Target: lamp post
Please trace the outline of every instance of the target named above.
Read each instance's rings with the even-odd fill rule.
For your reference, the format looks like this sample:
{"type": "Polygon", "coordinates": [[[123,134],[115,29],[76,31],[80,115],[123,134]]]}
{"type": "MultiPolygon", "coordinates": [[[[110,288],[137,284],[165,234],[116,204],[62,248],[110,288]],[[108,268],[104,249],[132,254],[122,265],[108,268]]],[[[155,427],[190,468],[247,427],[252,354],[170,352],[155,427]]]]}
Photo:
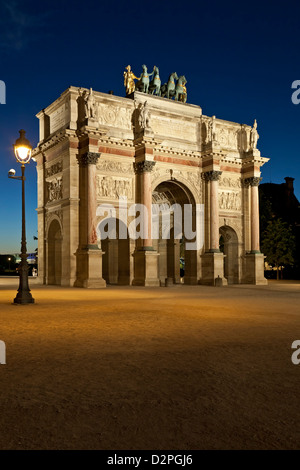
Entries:
{"type": "Polygon", "coordinates": [[[8,174],[9,178],[20,180],[22,181],[22,230],[21,253],[21,261],[19,267],[19,285],[18,292],[14,300],[14,303],[19,304],[25,304],[34,303],[34,300],[30,292],[28,281],[28,274],[27,251],[26,243],[25,208],[25,164],[29,164],[31,157],[31,152],[32,148],[29,141],[26,139],[24,130],[20,130],[20,136],[16,141],[14,145],[14,151],[16,159],[21,165],[22,177],[15,176],[15,170],[10,170],[8,174]]]}
{"type": "Polygon", "coordinates": [[[9,272],[10,270],[10,264],[11,258],[9,256],[8,260],[9,264],[9,272]]]}

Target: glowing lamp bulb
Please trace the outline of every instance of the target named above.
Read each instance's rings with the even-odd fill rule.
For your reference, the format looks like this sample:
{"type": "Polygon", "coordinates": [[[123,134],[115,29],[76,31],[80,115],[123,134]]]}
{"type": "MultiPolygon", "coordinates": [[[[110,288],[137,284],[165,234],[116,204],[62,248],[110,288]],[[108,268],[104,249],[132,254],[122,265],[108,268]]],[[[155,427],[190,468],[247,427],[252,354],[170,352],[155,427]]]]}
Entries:
{"type": "Polygon", "coordinates": [[[20,130],[20,136],[16,141],[14,147],[14,151],[17,161],[23,164],[29,163],[29,162],[31,158],[31,154],[32,148],[29,141],[26,139],[24,130],[20,130]]]}

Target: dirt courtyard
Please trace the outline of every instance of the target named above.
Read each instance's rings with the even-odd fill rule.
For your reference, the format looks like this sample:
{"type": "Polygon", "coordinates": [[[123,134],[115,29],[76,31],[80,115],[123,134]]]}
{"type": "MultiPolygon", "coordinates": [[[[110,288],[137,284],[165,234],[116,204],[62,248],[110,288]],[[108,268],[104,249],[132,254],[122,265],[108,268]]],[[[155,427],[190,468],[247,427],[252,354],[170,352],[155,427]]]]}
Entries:
{"type": "Polygon", "coordinates": [[[260,449],[298,449],[300,445],[300,409],[299,402],[300,368],[291,362],[291,343],[300,337],[300,282],[274,282],[262,287],[246,286],[224,287],[182,286],[163,288],[110,287],[97,290],[35,286],[35,280],[30,281],[36,305],[20,306],[11,304],[16,292],[17,279],[0,279],[0,339],[7,344],[6,365],[0,365],[0,449],[124,449],[133,450],[260,449]]]}

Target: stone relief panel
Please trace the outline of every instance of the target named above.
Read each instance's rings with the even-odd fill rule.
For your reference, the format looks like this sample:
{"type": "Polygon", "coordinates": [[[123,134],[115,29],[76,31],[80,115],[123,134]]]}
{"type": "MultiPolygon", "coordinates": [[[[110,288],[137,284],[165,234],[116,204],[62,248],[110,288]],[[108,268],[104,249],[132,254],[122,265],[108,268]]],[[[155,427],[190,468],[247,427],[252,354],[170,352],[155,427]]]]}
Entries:
{"type": "Polygon", "coordinates": [[[216,137],[218,142],[219,142],[222,147],[233,149],[238,149],[237,132],[235,129],[226,128],[217,126],[216,133],[217,137],[216,137]]]}
{"type": "Polygon", "coordinates": [[[63,127],[69,122],[70,118],[69,104],[70,103],[67,102],[63,103],[63,104],[50,114],[50,134],[63,127]]]}
{"type": "Polygon", "coordinates": [[[129,130],[132,128],[132,111],[129,109],[110,105],[106,105],[102,103],[98,103],[98,116],[99,124],[123,128],[129,130]]]}
{"type": "MultiPolygon", "coordinates": [[[[242,152],[248,151],[249,147],[250,132],[251,128],[245,125],[235,126],[228,126],[221,123],[216,120],[214,127],[214,139],[224,148],[237,151],[242,152]]],[[[202,144],[208,144],[212,139],[212,118],[205,117],[207,118],[203,118],[202,125],[202,144]]]]}
{"type": "Polygon", "coordinates": [[[46,167],[45,173],[45,177],[47,178],[52,176],[58,173],[62,172],[63,168],[63,165],[61,161],[60,161],[47,168],[46,167]]]}
{"type": "Polygon", "coordinates": [[[100,160],[97,164],[97,170],[101,171],[102,172],[125,174],[133,174],[134,172],[132,163],[114,162],[113,161],[105,160],[100,159],[100,160]]]}
{"type": "Polygon", "coordinates": [[[59,200],[62,199],[63,186],[62,177],[58,177],[49,182],[46,183],[47,186],[46,199],[47,202],[54,202],[59,200]]]}
{"type": "Polygon", "coordinates": [[[236,211],[240,211],[241,209],[241,195],[239,192],[227,191],[223,190],[225,191],[219,191],[219,208],[223,210],[236,211]]]}
{"type": "Polygon", "coordinates": [[[161,135],[178,139],[188,140],[194,143],[197,138],[197,130],[196,123],[192,122],[188,122],[181,120],[177,119],[172,119],[162,116],[158,117],[156,116],[152,116],[151,123],[151,127],[154,133],[161,135]]]}
{"type": "Polygon", "coordinates": [[[133,188],[132,179],[128,178],[118,178],[110,176],[101,176],[97,175],[97,197],[100,198],[107,197],[116,199],[117,198],[126,196],[129,200],[133,198],[133,188]]]}
{"type": "Polygon", "coordinates": [[[240,177],[236,178],[234,178],[230,176],[222,175],[219,181],[219,187],[234,188],[241,188],[241,179],[240,177]]]}

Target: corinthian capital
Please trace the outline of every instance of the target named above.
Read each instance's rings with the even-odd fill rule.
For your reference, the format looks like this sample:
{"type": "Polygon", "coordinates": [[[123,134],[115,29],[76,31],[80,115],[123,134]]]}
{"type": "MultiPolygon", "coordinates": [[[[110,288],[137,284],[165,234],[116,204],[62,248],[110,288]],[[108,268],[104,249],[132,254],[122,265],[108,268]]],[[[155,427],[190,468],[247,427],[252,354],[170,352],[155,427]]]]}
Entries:
{"type": "Polygon", "coordinates": [[[242,181],[245,187],[254,186],[258,186],[260,182],[263,179],[260,177],[249,177],[251,178],[246,178],[243,180],[242,181]]]}
{"type": "Polygon", "coordinates": [[[136,174],[141,174],[145,172],[151,172],[153,169],[156,163],[157,162],[151,161],[142,161],[140,162],[134,163],[134,170],[136,174]]]}
{"type": "Polygon", "coordinates": [[[221,177],[222,171],[209,171],[202,173],[202,178],[206,181],[219,181],[220,177],[221,177]]]}
{"type": "Polygon", "coordinates": [[[77,155],[78,164],[82,166],[86,166],[92,164],[96,165],[100,157],[100,153],[92,152],[86,152],[85,154],[81,155],[77,155]]]}

